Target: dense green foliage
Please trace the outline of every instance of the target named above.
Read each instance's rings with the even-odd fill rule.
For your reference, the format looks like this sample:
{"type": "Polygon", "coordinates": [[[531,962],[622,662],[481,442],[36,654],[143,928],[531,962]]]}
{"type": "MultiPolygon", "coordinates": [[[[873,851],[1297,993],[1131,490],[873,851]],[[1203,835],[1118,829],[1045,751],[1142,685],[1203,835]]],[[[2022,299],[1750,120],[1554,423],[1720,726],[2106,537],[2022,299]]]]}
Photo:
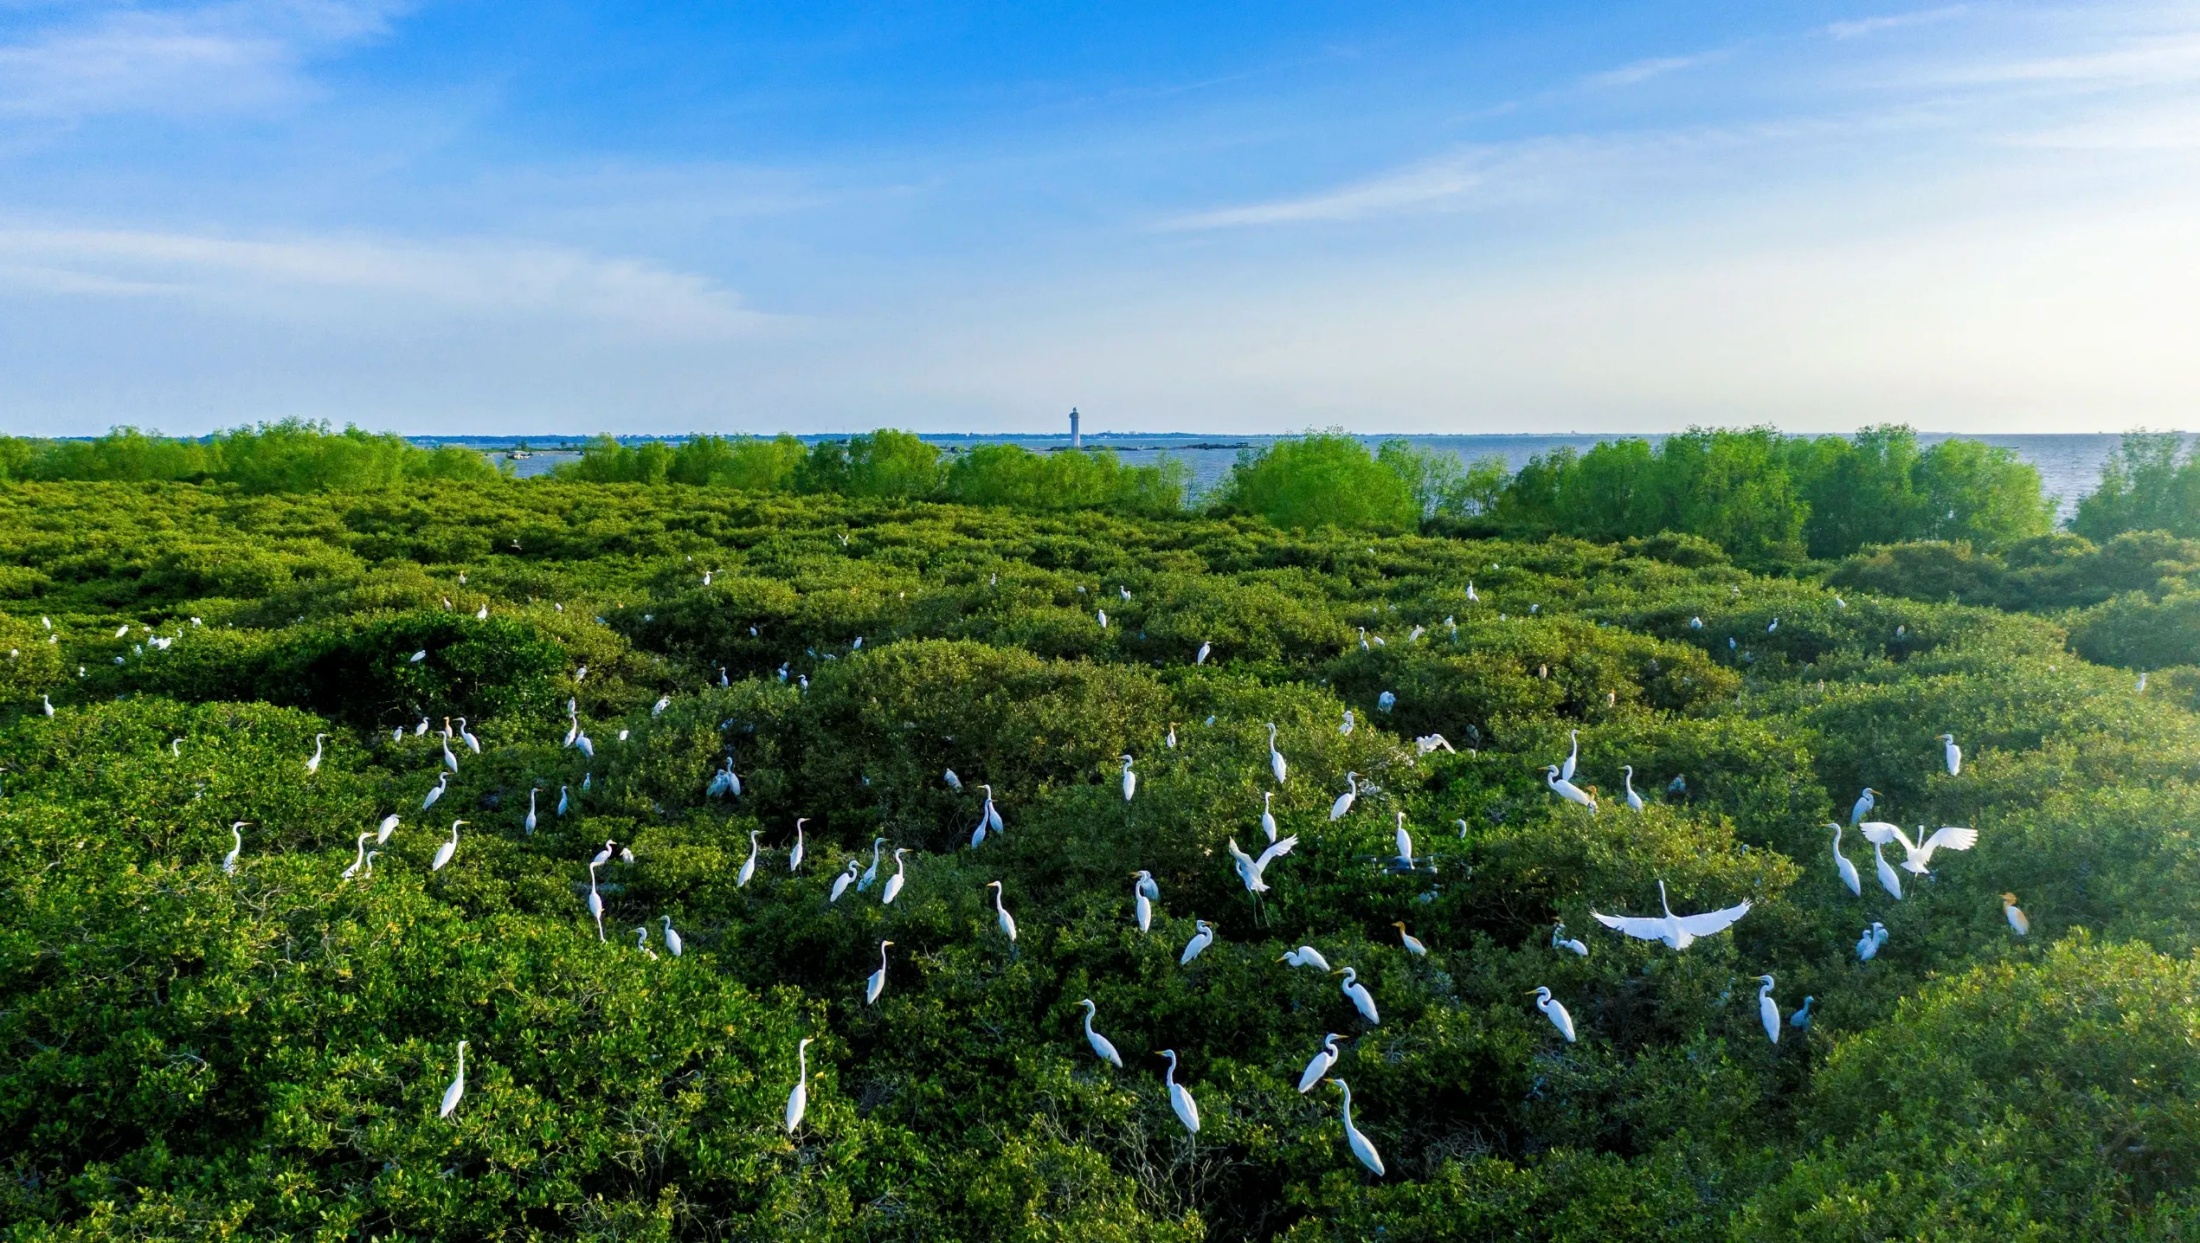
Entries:
{"type": "Polygon", "coordinates": [[[250,493],[269,493],[382,487],[409,480],[479,481],[498,477],[496,469],[477,452],[453,447],[422,449],[391,433],[367,433],[353,426],[332,434],[325,424],[290,420],[227,431],[202,440],[169,438],[124,427],[89,441],[0,438],[0,479],[138,482],[176,480],[233,484],[250,493]]]}
{"type": "Polygon", "coordinates": [[[2102,542],[2125,532],[2158,530],[2189,538],[2200,538],[2200,444],[2186,451],[2181,463],[2178,456],[2185,438],[2177,433],[2127,433],[2118,452],[2106,463],[2100,488],[2080,501],[2072,522],[2074,532],[2102,542]]]}
{"type": "MultiPolygon", "coordinates": [[[[2174,670],[2146,689],[2072,651],[2066,630],[2038,613],[1824,586],[1737,569],[1719,546],[1677,534],[1601,544],[1286,530],[1264,519],[1047,511],[895,496],[888,481],[915,459],[883,438],[838,459],[871,496],[568,481],[254,494],[173,483],[20,483],[0,489],[0,1235],[10,1241],[123,1238],[2114,1239],[2187,1237],[2200,1221],[2200,719],[2174,670]],[[1902,824],[1974,824],[1976,850],[1938,855],[1901,902],[1833,877],[1826,823],[1860,788],[1902,824]],[[1757,904],[1732,930],[1677,952],[1598,928],[1590,914],[1757,904]],[[1335,1091],[1294,1089],[1323,1032],[1339,1032],[1356,1121],[1384,1155],[1387,1176],[1367,1175],[1345,1149],[1335,1091]],[[907,890],[827,899],[832,879],[876,839],[907,853],[907,890]],[[1227,843],[1258,848],[1264,792],[1297,849],[1272,863],[1258,901],[1231,872],[1227,843]],[[1813,996],[1813,1021],[1775,1044],[1758,1028],[1756,977],[1773,972],[1784,1011],[1813,996]],[[1276,961],[1314,945],[1379,999],[1376,1026],[1355,1016],[1336,979],[1276,961]],[[1578,781],[1604,796],[1597,815],[1554,798],[1542,779],[1579,730],[1578,781]],[[1188,1137],[1169,1112],[1158,1050],[1179,1054],[1205,1123],[1188,1137]],[[1580,1041],[1564,1044],[1525,994],[1547,985],[1570,1008],[1580,1041]],[[1149,934],[1132,922],[1131,869],[1149,870],[1162,896],[1149,934]],[[346,878],[360,834],[401,816],[369,875],[346,878]],[[779,1125],[803,1036],[809,1107],[790,1137],[779,1125]],[[446,794],[420,807],[443,770],[442,718],[467,717],[446,794]],[[1387,866],[1401,812],[1432,871],[1387,866]],[[466,1096],[437,1117],[457,1041],[469,1041],[466,1096]],[[1120,1071],[1087,1049],[1080,1000],[1124,1055],[1120,1071]],[[603,940],[583,904],[607,838],[635,853],[597,870],[603,940]],[[970,846],[988,783],[1006,832],[970,846]],[[1000,880],[1021,935],[999,933],[987,881],[1000,880]],[[890,938],[888,983],[874,1006],[862,983],[890,938]],[[739,797],[711,797],[710,776],[730,755],[739,797]],[[1954,730],[1968,751],[1949,777],[1936,736],[1954,730]],[[1874,919],[1891,931],[1861,964],[1854,939],[1874,919]],[[2014,891],[2032,931],[2017,937],[1999,896],[2014,891]],[[1217,942],[1180,964],[1196,918],[1217,942]],[[1584,958],[1552,947],[1553,924],[1588,943],[1584,958]],[[1291,770],[1268,773],[1268,722],[1291,770]]],[[[2173,632],[2193,548],[2165,537],[2020,542],[1990,556],[2006,590],[2091,603],[2078,652],[2144,647],[2173,632]]],[[[1466,477],[1331,453],[1326,469],[1401,481],[1385,523],[1466,477]]],[[[1915,546],[1843,572],[1895,573],[1915,546]]]]}

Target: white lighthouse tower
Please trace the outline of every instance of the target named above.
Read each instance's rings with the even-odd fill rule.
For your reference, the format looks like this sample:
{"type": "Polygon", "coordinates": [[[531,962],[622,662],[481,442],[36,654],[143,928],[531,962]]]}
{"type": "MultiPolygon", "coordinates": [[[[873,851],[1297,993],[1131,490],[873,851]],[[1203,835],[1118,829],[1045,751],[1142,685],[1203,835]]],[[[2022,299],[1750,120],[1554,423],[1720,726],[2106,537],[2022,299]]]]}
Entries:
{"type": "Polygon", "coordinates": [[[1069,415],[1071,444],[1072,448],[1081,448],[1080,417],[1077,409],[1073,407],[1069,415]]]}

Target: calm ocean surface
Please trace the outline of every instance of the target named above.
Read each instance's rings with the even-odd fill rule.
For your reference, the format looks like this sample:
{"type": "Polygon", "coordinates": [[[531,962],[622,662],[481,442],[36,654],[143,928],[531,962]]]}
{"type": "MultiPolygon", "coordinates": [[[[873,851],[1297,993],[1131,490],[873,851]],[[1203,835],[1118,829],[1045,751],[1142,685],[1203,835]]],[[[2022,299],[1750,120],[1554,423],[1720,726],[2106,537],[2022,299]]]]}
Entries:
{"type": "MultiPolygon", "coordinates": [[[[2058,497],[2065,517],[2073,510],[2077,499],[2097,486],[2102,464],[2119,443],[2119,436],[2107,434],[1984,435],[1967,437],[2010,449],[2040,470],[2045,491],[2058,497]]],[[[1115,449],[1127,463],[1151,462],[1164,453],[1189,465],[1199,490],[1210,489],[1225,475],[1241,450],[1266,444],[1276,437],[1104,433],[1085,436],[1086,445],[1115,449]]],[[[1581,450],[1616,437],[1585,435],[1455,435],[1402,437],[1419,447],[1458,454],[1464,461],[1494,455],[1515,470],[1533,456],[1564,445],[1581,450]]],[[[522,443],[537,447],[531,456],[511,463],[521,477],[543,474],[560,462],[572,460],[581,438],[553,435],[532,437],[412,437],[419,444],[462,444],[494,452],[522,443]]],[[[1040,452],[1069,444],[1065,435],[925,435],[926,440],[952,450],[990,443],[1016,443],[1040,452]]],[[[1919,436],[1926,444],[1952,437],[1926,433],[1919,436]]],[[[1371,445],[1390,437],[1375,435],[1361,438],[1371,445]]],[[[838,438],[807,435],[806,441],[838,438]]],[[[621,437],[636,442],[657,437],[621,437]]]]}

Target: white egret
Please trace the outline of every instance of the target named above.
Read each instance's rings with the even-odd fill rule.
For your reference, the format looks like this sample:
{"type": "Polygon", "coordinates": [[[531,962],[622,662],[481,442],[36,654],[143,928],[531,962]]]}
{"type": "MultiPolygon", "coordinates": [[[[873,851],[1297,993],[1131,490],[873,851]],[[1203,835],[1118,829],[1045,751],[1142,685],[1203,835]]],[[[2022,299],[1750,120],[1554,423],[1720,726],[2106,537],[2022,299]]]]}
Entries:
{"type": "Polygon", "coordinates": [[[1856,952],[1860,962],[1868,962],[1875,958],[1888,939],[1888,931],[1882,923],[1874,922],[1864,930],[1856,946],[1856,952]]]}
{"type": "Polygon", "coordinates": [[[829,904],[836,903],[856,880],[860,866],[860,860],[851,858],[847,863],[845,872],[836,878],[831,887],[828,899],[829,904]]]}
{"type": "Polygon", "coordinates": [[[481,754],[481,746],[478,739],[468,729],[467,718],[459,717],[458,735],[473,753],[481,754]]]}
{"type": "Polygon", "coordinates": [[[1273,791],[1264,792],[1264,806],[1261,818],[1261,824],[1268,841],[1272,843],[1278,839],[1278,825],[1272,813],[1273,791]]]}
{"type": "Polygon", "coordinates": [[[1371,1026],[1379,1024],[1379,1015],[1376,1004],[1369,990],[1358,981],[1356,968],[1348,966],[1335,973],[1345,977],[1341,985],[1341,991],[1371,1026]]]}
{"type": "Polygon", "coordinates": [[[892,904],[903,888],[906,881],[906,864],[904,856],[907,852],[907,848],[897,848],[893,855],[897,869],[895,874],[887,880],[882,891],[881,904],[892,904]]]}
{"type": "Polygon", "coordinates": [[[327,736],[326,734],[317,734],[315,738],[315,746],[313,754],[305,762],[305,771],[309,774],[317,773],[323,758],[323,742],[327,736]]]}
{"type": "Polygon", "coordinates": [[[221,870],[226,874],[234,874],[237,869],[242,847],[241,827],[250,822],[239,821],[232,824],[232,830],[234,842],[232,851],[227,854],[221,864],[221,870]]]}
{"type": "Polygon", "coordinates": [[[1427,952],[1426,945],[1408,932],[1403,921],[1394,921],[1392,926],[1398,929],[1400,934],[1402,947],[1411,954],[1417,957],[1425,956],[1427,952]]]}
{"type": "Polygon", "coordinates": [[[1779,1041],[1782,1024],[1782,1015],[1778,1005],[1771,997],[1775,984],[1774,976],[1767,974],[1760,977],[1759,1006],[1761,1023],[1770,1041],[1775,1044],[1779,1041]]]}
{"type": "Polygon", "coordinates": [[[784,1129],[789,1135],[793,1134],[803,1121],[807,1105],[807,1089],[806,1050],[814,1038],[803,1038],[798,1045],[798,1078],[787,1099],[784,1114],[784,1129]]]}
{"type": "Polygon", "coordinates": [[[602,847],[596,854],[591,861],[593,865],[601,866],[609,863],[615,853],[616,842],[612,839],[606,839],[602,847]]]}
{"type": "Polygon", "coordinates": [[[1271,771],[1278,787],[1286,783],[1287,765],[1285,759],[1276,747],[1277,726],[1271,721],[1267,726],[1269,737],[1269,759],[1271,771]]]}
{"type": "Polygon", "coordinates": [[[751,850],[737,874],[737,888],[742,888],[752,879],[755,872],[759,852],[758,839],[761,831],[750,831],[751,850]]]}
{"type": "Polygon", "coordinates": [[[1336,1042],[1344,1037],[1336,1033],[1326,1033],[1321,1046],[1307,1064],[1298,1083],[1298,1091],[1302,1094],[1308,1093],[1326,1075],[1339,1059],[1339,1053],[1336,1042]]]}
{"type": "Polygon", "coordinates": [[[1340,735],[1349,736],[1353,731],[1356,725],[1353,711],[1347,708],[1343,714],[1343,718],[1339,728],[1340,735]]]}
{"type": "Polygon", "coordinates": [[[1347,814],[1357,798],[1358,792],[1355,772],[1347,772],[1348,791],[1333,802],[1328,818],[1332,822],[1338,821],[1347,814]]]}
{"type": "Polygon", "coordinates": [[[1168,1058],[1169,1066],[1165,1074],[1166,1090],[1171,1107],[1187,1131],[1196,1134],[1201,1126],[1196,1103],[1187,1088],[1176,1082],[1175,1076],[1179,1059],[1174,1049],[1162,1050],[1159,1055],[1168,1058]]]}
{"type": "Polygon", "coordinates": [[[1174,723],[1170,721],[1164,741],[1167,749],[1177,749],[1178,741],[1174,723]]]}
{"type": "Polygon", "coordinates": [[[488,605],[485,603],[480,606],[475,615],[478,620],[486,620],[488,616],[488,605]]]}
{"type": "Polygon", "coordinates": [[[42,693],[41,697],[43,712],[46,717],[51,718],[56,715],[56,710],[54,706],[51,702],[48,694],[42,693]]]}
{"type": "Polygon", "coordinates": [[[1801,1008],[1791,1014],[1788,1019],[1788,1026],[1798,1029],[1809,1029],[1811,1022],[1811,1014],[1815,1001],[1815,997],[1807,995],[1801,1008]]]}
{"type": "Polygon", "coordinates": [[[638,936],[637,948],[653,960],[657,957],[654,951],[650,950],[647,944],[647,931],[646,924],[637,926],[635,930],[638,936]]]}
{"type": "Polygon", "coordinates": [[[1456,755],[1456,748],[1440,733],[1427,734],[1415,737],[1416,754],[1424,755],[1437,750],[1441,750],[1456,755]]]}
{"type": "Polygon", "coordinates": [[[458,770],[458,761],[449,744],[449,737],[447,733],[443,738],[441,744],[443,760],[447,771],[455,774],[458,770]]]}
{"type": "Polygon", "coordinates": [[[414,729],[414,737],[424,736],[430,727],[430,718],[424,716],[414,729]]]}
{"type": "Polygon", "coordinates": [[[600,942],[605,940],[603,926],[604,904],[597,887],[597,868],[602,864],[592,861],[588,866],[590,881],[589,893],[585,904],[597,927],[600,942]]]}
{"type": "Polygon", "coordinates": [[[1861,886],[1859,874],[1853,863],[1846,858],[1841,851],[1842,826],[1837,822],[1829,822],[1827,826],[1833,830],[1832,853],[1840,880],[1854,895],[1861,897],[1861,886]]]}
{"type": "Polygon", "coordinates": [[[943,779],[946,785],[954,792],[961,793],[963,789],[963,785],[959,777],[951,767],[943,772],[943,779]]]}
{"type": "Polygon", "coordinates": [[[467,822],[463,820],[454,820],[451,830],[451,839],[439,847],[434,856],[431,865],[431,871],[439,871],[450,862],[457,848],[459,840],[459,827],[467,822]]]}
{"type": "Polygon", "coordinates": [[[1546,783],[1552,792],[1569,801],[1586,807],[1594,814],[1598,809],[1597,802],[1592,796],[1561,776],[1559,765],[1552,765],[1547,768],[1546,783]]]}
{"type": "Polygon", "coordinates": [[[364,865],[367,838],[372,834],[363,832],[357,836],[355,860],[353,864],[348,866],[341,874],[341,879],[349,879],[359,872],[364,865]]]}
{"type": "Polygon", "coordinates": [[[1204,919],[1195,919],[1196,932],[1186,945],[1180,956],[1180,965],[1187,965],[1212,945],[1217,936],[1210,925],[1204,919]]]}
{"type": "Polygon", "coordinates": [[[1962,751],[1952,734],[1939,735],[1939,739],[1944,745],[1944,758],[1947,771],[1951,777],[1959,776],[1962,762],[1962,751]]]}
{"type": "Polygon", "coordinates": [[[1287,952],[1278,959],[1293,967],[1312,967],[1326,974],[1332,972],[1328,962],[1318,950],[1308,945],[1301,945],[1295,950],[1287,952]]]}
{"type": "MultiPolygon", "coordinates": [[[[580,733],[576,738],[575,745],[586,757],[593,759],[593,746],[592,739],[584,733],[580,733]]],[[[739,793],[737,787],[735,793],[739,793]]]]}
{"type": "Polygon", "coordinates": [[[399,815],[393,813],[383,818],[378,827],[376,837],[376,844],[380,845],[385,843],[400,823],[399,815]]]}
{"type": "Polygon", "coordinates": [[[1211,643],[1203,641],[1195,657],[1195,666],[1202,666],[1211,652],[1211,643]]]}
{"type": "Polygon", "coordinates": [[[1149,896],[1148,889],[1153,886],[1150,872],[1139,871],[1131,874],[1134,878],[1134,911],[1136,923],[1142,933],[1150,931],[1154,898],[1149,896]]]}
{"type": "Polygon", "coordinates": [[[1577,769],[1579,753],[1578,734],[1578,729],[1569,731],[1571,742],[1570,754],[1562,764],[1560,774],[1562,780],[1570,781],[1577,769]]]}
{"type": "Polygon", "coordinates": [[[1537,998],[1536,1006],[1569,1044],[1577,1041],[1576,1031],[1570,1014],[1564,1006],[1553,997],[1552,990],[1545,986],[1532,991],[1537,998]]]}
{"type": "Polygon", "coordinates": [[[671,704],[671,696],[662,696],[654,704],[651,711],[652,718],[661,715],[671,704]]]}
{"type": "Polygon", "coordinates": [[[1632,766],[1623,766],[1623,779],[1626,805],[1634,812],[1640,813],[1645,810],[1645,803],[1641,796],[1632,788],[1632,766]]]}
{"type": "Polygon", "coordinates": [[[1566,926],[1560,921],[1554,927],[1550,943],[1552,947],[1569,951],[1579,956],[1586,957],[1589,952],[1587,945],[1579,939],[1565,937],[1566,926]]]}
{"type": "Polygon", "coordinates": [[[560,784],[560,797],[554,814],[560,817],[566,816],[570,807],[570,789],[568,785],[560,784]]]}
{"type": "Polygon", "coordinates": [[[1349,1148],[1355,1157],[1366,1168],[1378,1177],[1382,1177],[1386,1170],[1379,1154],[1370,1140],[1355,1127],[1351,1115],[1351,1095],[1348,1083],[1340,1078],[1331,1081],[1342,1091],[1341,1120],[1349,1148]]]}
{"type": "Polygon", "coordinates": [[[1976,829],[1953,826],[1943,826],[1927,837],[1922,826],[1918,828],[1919,840],[1913,841],[1898,826],[1885,822],[1865,822],[1859,829],[1868,839],[1879,844],[1892,843],[1901,845],[1906,853],[1901,868],[1915,875],[1927,875],[1930,858],[1936,850],[1967,851],[1976,844],[1978,836],[1976,829]]]}
{"type": "Polygon", "coordinates": [[[1876,806],[1877,791],[1868,786],[1863,788],[1853,806],[1849,823],[1850,827],[1856,827],[1876,806]]]}
{"type": "Polygon", "coordinates": [[[1397,821],[1394,833],[1394,843],[1396,851],[1396,862],[1405,869],[1410,869],[1414,866],[1413,843],[1405,822],[1405,813],[1401,810],[1396,813],[1397,821]]]}
{"type": "Polygon", "coordinates": [[[1085,1010],[1083,1030],[1089,1045],[1097,1057],[1121,1070],[1123,1064],[1116,1047],[1105,1037],[1095,1031],[1093,1025],[1096,1009],[1094,1002],[1088,998],[1079,1003],[1085,1010]]]}
{"type": "Polygon", "coordinates": [[[537,800],[540,787],[531,787],[529,810],[523,822],[524,831],[531,836],[535,831],[538,823],[537,800]]]}
{"type": "Polygon", "coordinates": [[[1661,906],[1665,909],[1662,917],[1639,917],[1609,916],[1592,911],[1592,916],[1606,926],[1633,938],[1661,941],[1677,951],[1684,950],[1698,938],[1716,934],[1729,928],[1752,908],[1753,902],[1746,900],[1734,906],[1696,915],[1678,916],[1672,913],[1666,895],[1665,883],[1660,879],[1661,906]]]}
{"type": "Polygon", "coordinates": [[[1108,625],[1108,620],[1107,615],[1104,610],[1096,610],[1098,624],[1102,629],[1106,629],[1108,625]]]}
{"type": "Polygon", "coordinates": [[[880,852],[885,839],[883,837],[875,839],[873,857],[868,869],[864,871],[858,882],[857,887],[858,892],[862,892],[875,882],[880,864],[880,852]]]}
{"type": "Polygon", "coordinates": [[[1124,800],[1129,803],[1134,795],[1138,779],[1132,767],[1134,758],[1126,753],[1120,757],[1122,766],[1121,785],[1124,800]]]}
{"type": "Polygon", "coordinates": [[[426,794],[421,805],[423,811],[433,807],[447,789],[448,773],[439,774],[438,783],[426,794]]]}
{"type": "Polygon", "coordinates": [[[1396,696],[1392,691],[1386,690],[1379,694],[1376,705],[1378,710],[1387,714],[1393,711],[1396,701],[1396,696]]]}
{"type": "Polygon", "coordinates": [[[805,854],[805,845],[804,826],[807,818],[798,818],[795,823],[797,831],[797,840],[790,854],[789,869],[790,873],[798,871],[805,854]]]}
{"type": "Polygon", "coordinates": [[[2012,930],[2019,936],[2026,936],[2029,932],[2029,919],[2016,904],[2016,896],[2012,893],[2003,893],[2002,898],[2005,916],[2012,930]]]}
{"type": "Polygon", "coordinates": [[[1013,944],[1017,939],[1017,928],[1014,918],[1005,909],[1005,887],[1000,880],[988,882],[987,887],[995,890],[996,903],[997,925],[1004,936],[1013,944]]]}
{"type": "Polygon", "coordinates": [[[1899,901],[1903,896],[1900,875],[1883,854],[1885,842],[1876,840],[1872,842],[1875,860],[1876,874],[1882,886],[1887,892],[1899,901]]]}
{"type": "Polygon", "coordinates": [[[464,1095],[465,1087],[465,1053],[469,1042],[461,1039],[457,1045],[457,1073],[442,1096],[439,1112],[439,1118],[447,1118],[456,1108],[464,1095]]]}
{"type": "Polygon", "coordinates": [[[669,915],[661,915],[660,919],[663,927],[663,938],[670,953],[677,959],[684,955],[684,941],[680,934],[672,927],[669,915]]]}
{"type": "Polygon", "coordinates": [[[1266,892],[1269,888],[1264,879],[1265,868],[1275,859],[1291,852],[1298,843],[1298,838],[1294,835],[1274,842],[1265,849],[1257,859],[1246,854],[1231,837],[1227,842],[1228,849],[1233,858],[1233,865],[1249,892],[1266,892]]]}
{"type": "Polygon", "coordinates": [[[874,1004],[882,992],[885,984],[887,969],[887,948],[894,943],[889,940],[882,940],[880,944],[881,959],[879,968],[867,977],[865,987],[865,1001],[867,1005],[874,1004]]]}
{"type": "Polygon", "coordinates": [[[374,863],[381,851],[367,851],[364,860],[364,866],[361,876],[362,881],[371,877],[374,863]]]}

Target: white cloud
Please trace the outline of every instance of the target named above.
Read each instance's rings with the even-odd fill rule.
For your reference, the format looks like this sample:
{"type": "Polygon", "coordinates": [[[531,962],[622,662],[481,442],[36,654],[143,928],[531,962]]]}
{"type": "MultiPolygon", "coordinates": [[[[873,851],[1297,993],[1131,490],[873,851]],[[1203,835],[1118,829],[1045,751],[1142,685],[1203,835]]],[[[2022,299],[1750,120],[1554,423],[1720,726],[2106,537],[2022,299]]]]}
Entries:
{"type": "Polygon", "coordinates": [[[1692,55],[1642,59],[1614,69],[1593,74],[1583,79],[1584,85],[1594,88],[1610,88],[1634,85],[1650,79],[1697,66],[1718,59],[1723,53],[1707,52],[1692,55]]]}
{"type": "Polygon", "coordinates": [[[1819,32],[1838,41],[1868,36],[1889,30],[1943,21],[1968,13],[1967,5],[1958,4],[1929,9],[1829,23],[1819,32]]]}

